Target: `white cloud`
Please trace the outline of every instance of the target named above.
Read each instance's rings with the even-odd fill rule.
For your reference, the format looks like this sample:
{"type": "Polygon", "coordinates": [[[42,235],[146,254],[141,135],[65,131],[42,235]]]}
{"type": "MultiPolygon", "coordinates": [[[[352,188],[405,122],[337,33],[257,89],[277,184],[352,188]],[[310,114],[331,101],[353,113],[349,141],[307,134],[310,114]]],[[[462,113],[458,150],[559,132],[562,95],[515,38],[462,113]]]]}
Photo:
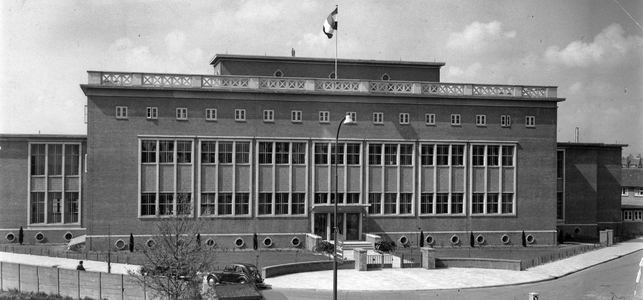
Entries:
{"type": "Polygon", "coordinates": [[[546,49],[544,56],[545,61],[551,64],[567,66],[568,67],[587,67],[591,65],[599,65],[604,63],[617,64],[625,62],[630,58],[639,60],[643,58],[643,38],[636,36],[631,36],[625,37],[623,28],[618,24],[612,24],[599,33],[590,44],[579,40],[569,43],[563,50],[556,46],[552,46],[546,49]]]}
{"type": "Polygon", "coordinates": [[[583,89],[583,83],[579,81],[572,84],[567,88],[567,92],[570,94],[568,95],[577,94],[583,89]]]}
{"type": "Polygon", "coordinates": [[[480,72],[483,67],[482,63],[476,62],[470,65],[469,65],[464,69],[454,66],[449,66],[444,81],[455,82],[475,82],[478,77],[480,72]]]}
{"type": "Polygon", "coordinates": [[[183,50],[186,39],[186,36],[184,32],[180,31],[176,31],[170,32],[170,33],[166,35],[165,40],[167,48],[170,53],[179,53],[183,50]]]}
{"type": "Polygon", "coordinates": [[[500,49],[500,46],[506,47],[506,42],[516,38],[516,31],[502,31],[502,23],[498,21],[493,21],[485,24],[476,21],[468,26],[461,32],[457,32],[450,34],[447,40],[446,47],[452,49],[465,49],[468,51],[482,51],[500,49]]]}

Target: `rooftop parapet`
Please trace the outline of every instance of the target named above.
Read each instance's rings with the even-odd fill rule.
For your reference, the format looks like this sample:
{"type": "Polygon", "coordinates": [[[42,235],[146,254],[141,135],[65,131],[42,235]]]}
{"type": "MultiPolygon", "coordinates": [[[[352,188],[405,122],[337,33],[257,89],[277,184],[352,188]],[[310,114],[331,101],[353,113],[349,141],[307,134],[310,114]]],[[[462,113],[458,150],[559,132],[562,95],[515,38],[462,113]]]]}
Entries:
{"type": "Polygon", "coordinates": [[[177,89],[175,88],[217,90],[258,90],[280,92],[346,93],[379,95],[384,94],[405,95],[478,97],[542,99],[555,99],[563,101],[557,97],[557,87],[547,86],[486,85],[480,84],[431,82],[352,80],[313,78],[297,78],[275,77],[244,76],[199,75],[143,73],[109,72],[88,71],[89,77],[88,86],[109,86],[177,89]]]}

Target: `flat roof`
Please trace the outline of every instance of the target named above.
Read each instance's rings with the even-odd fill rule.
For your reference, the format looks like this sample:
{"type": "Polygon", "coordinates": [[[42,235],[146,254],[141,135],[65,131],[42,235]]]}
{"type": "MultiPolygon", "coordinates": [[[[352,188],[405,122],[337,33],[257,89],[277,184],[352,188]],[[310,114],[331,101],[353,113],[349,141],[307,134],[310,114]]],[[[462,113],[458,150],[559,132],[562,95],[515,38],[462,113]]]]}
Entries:
{"type": "MultiPolygon", "coordinates": [[[[216,54],[210,61],[210,65],[216,65],[219,61],[224,59],[235,60],[258,61],[274,61],[316,63],[335,63],[335,58],[321,58],[303,57],[281,56],[266,56],[246,55],[224,54],[216,54]]],[[[409,61],[377,60],[348,59],[337,58],[338,63],[347,64],[378,65],[388,65],[411,66],[441,67],[446,64],[442,62],[427,62],[409,61]]]]}
{"type": "Polygon", "coordinates": [[[558,147],[573,148],[622,148],[630,146],[627,144],[616,144],[594,143],[586,143],[564,142],[558,142],[557,145],[558,147]]]}

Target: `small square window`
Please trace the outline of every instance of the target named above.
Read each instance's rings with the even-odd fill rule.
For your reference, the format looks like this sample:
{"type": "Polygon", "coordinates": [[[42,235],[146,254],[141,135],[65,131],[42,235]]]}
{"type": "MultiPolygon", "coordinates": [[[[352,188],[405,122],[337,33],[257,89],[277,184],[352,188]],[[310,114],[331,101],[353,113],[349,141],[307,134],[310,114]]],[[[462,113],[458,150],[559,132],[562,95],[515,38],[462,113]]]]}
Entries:
{"type": "Polygon", "coordinates": [[[639,188],[635,194],[635,196],[639,196],[637,197],[643,196],[643,189],[639,188]]]}
{"type": "Polygon", "coordinates": [[[373,113],[373,123],[378,124],[383,124],[383,113],[379,112],[375,112],[377,113],[373,113]]]}
{"type": "Polygon", "coordinates": [[[502,115],[501,118],[501,126],[504,127],[509,127],[511,124],[511,119],[510,115],[502,115]]]}
{"type": "Polygon", "coordinates": [[[235,109],[235,121],[246,121],[246,110],[244,109],[235,109]]]}
{"type": "Polygon", "coordinates": [[[124,119],[128,118],[128,107],[126,106],[117,106],[116,109],[116,118],[119,119],[124,119]]]}
{"type": "Polygon", "coordinates": [[[149,119],[158,119],[158,108],[156,107],[147,107],[146,110],[146,118],[149,119]]]}
{"type": "Polygon", "coordinates": [[[218,110],[209,108],[207,109],[206,110],[206,120],[211,121],[217,120],[217,111],[218,110]]]}
{"type": "Polygon", "coordinates": [[[263,121],[266,122],[274,122],[274,110],[264,110],[263,113],[263,121]]]}
{"type": "Polygon", "coordinates": [[[476,125],[479,126],[486,126],[486,115],[477,115],[476,118],[476,125]]]}
{"type": "Polygon", "coordinates": [[[399,123],[402,124],[409,124],[410,122],[410,118],[408,113],[400,113],[399,116],[399,123]]]}
{"type": "Polygon", "coordinates": [[[329,112],[327,111],[320,111],[319,114],[319,122],[322,123],[329,123],[329,112]]]}
{"type": "Polygon", "coordinates": [[[350,115],[353,122],[356,122],[357,121],[356,116],[356,112],[347,112],[346,115],[350,115]]]}
{"type": "Polygon", "coordinates": [[[526,116],[526,126],[529,127],[535,127],[535,116],[526,116]]]}
{"type": "Polygon", "coordinates": [[[188,118],[187,112],[187,108],[177,108],[176,111],[176,119],[179,120],[187,120],[188,118]]]}
{"type": "Polygon", "coordinates": [[[428,125],[435,125],[436,123],[435,118],[435,114],[425,114],[425,124],[428,125]]]}
{"type": "Polygon", "coordinates": [[[291,110],[291,120],[292,122],[301,123],[302,121],[302,111],[297,110],[293,110],[292,112],[291,110]]]}
{"type": "Polygon", "coordinates": [[[451,125],[461,125],[461,115],[459,114],[452,114],[451,117],[451,125]]]}

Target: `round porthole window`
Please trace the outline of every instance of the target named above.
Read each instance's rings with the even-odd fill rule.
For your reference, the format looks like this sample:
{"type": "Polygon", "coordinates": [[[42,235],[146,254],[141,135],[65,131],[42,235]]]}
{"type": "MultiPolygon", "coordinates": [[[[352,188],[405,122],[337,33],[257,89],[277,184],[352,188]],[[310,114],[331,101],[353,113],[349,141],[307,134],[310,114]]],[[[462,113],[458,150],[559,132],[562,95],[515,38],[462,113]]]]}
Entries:
{"type": "Polygon", "coordinates": [[[238,237],[234,242],[234,243],[237,248],[240,248],[244,246],[245,244],[244,240],[242,238],[238,237]]]}
{"type": "Polygon", "coordinates": [[[266,237],[263,241],[263,245],[267,247],[271,247],[273,245],[273,241],[270,237],[266,237]]]}
{"type": "Polygon", "coordinates": [[[408,239],[406,236],[401,236],[399,239],[399,243],[402,245],[408,245],[409,240],[408,239]]]}
{"type": "Polygon", "coordinates": [[[11,233],[8,233],[5,237],[6,240],[10,242],[13,242],[15,240],[15,236],[14,234],[10,232],[11,233]]]}
{"type": "Polygon", "coordinates": [[[456,245],[460,242],[460,238],[457,235],[453,235],[450,240],[452,241],[450,242],[454,245],[456,245]]]}
{"type": "Polygon", "coordinates": [[[36,241],[41,242],[43,242],[45,238],[44,234],[40,232],[35,235],[35,237],[36,241]]]}
{"type": "Polygon", "coordinates": [[[65,232],[64,239],[68,241],[69,241],[73,238],[73,234],[71,232],[67,232],[66,234],[65,232]]]}
{"type": "Polygon", "coordinates": [[[425,241],[427,245],[433,245],[434,241],[435,242],[434,238],[430,235],[428,235],[425,237],[425,241]]]}
{"type": "Polygon", "coordinates": [[[120,239],[116,241],[115,244],[114,244],[117,249],[121,250],[125,248],[126,244],[122,239],[120,239]]]}
{"type": "Polygon", "coordinates": [[[533,235],[529,234],[526,238],[527,243],[532,244],[535,242],[535,237],[533,235]]]}
{"type": "Polygon", "coordinates": [[[483,244],[485,241],[485,239],[483,235],[478,235],[476,238],[476,243],[479,244],[483,244]]]}
{"type": "Polygon", "coordinates": [[[151,248],[155,246],[155,241],[152,239],[148,239],[146,242],[146,246],[149,248],[151,248]]]}
{"type": "Polygon", "coordinates": [[[508,244],[510,241],[510,237],[508,235],[504,234],[501,238],[501,242],[504,244],[508,244]]]}
{"type": "Polygon", "coordinates": [[[295,247],[299,247],[301,243],[300,239],[297,237],[295,237],[291,239],[291,244],[295,247]]]}
{"type": "Polygon", "coordinates": [[[577,226],[574,230],[574,234],[576,235],[580,235],[581,231],[582,230],[578,227],[577,226]]]}
{"type": "Polygon", "coordinates": [[[213,247],[217,244],[216,243],[213,239],[210,238],[206,240],[205,245],[209,247],[213,247]]]}

